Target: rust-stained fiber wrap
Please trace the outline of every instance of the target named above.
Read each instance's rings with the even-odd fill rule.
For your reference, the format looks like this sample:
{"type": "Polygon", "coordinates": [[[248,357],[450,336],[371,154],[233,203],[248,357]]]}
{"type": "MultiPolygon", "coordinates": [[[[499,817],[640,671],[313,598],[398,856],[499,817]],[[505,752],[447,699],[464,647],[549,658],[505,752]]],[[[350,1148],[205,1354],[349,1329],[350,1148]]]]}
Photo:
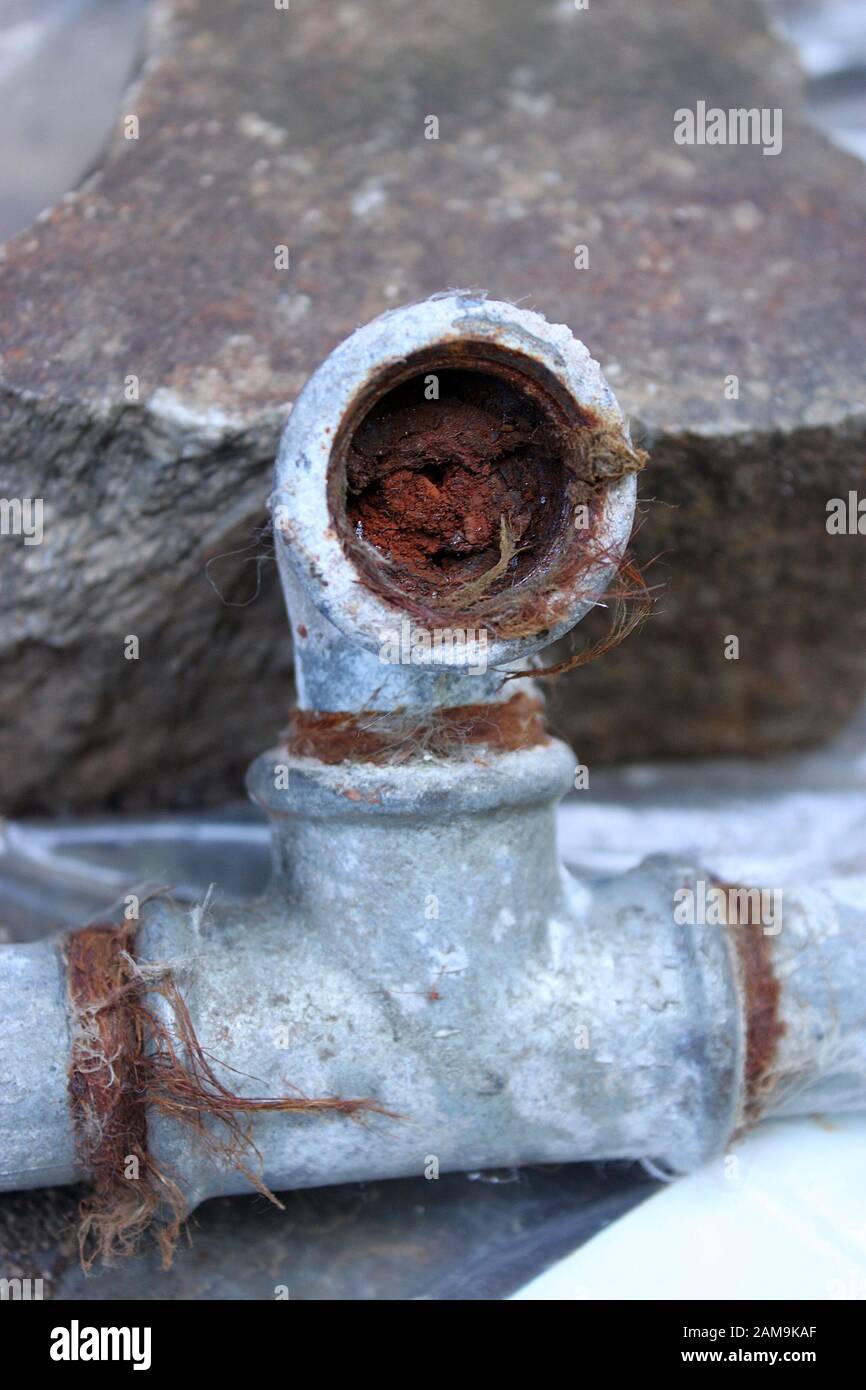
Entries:
{"type": "Polygon", "coordinates": [[[766,1112],[768,1096],[773,1086],[773,1068],[780,1039],[784,1032],[784,1024],[780,1016],[780,983],[774,971],[772,956],[772,938],[765,933],[760,911],[749,913],[750,921],[741,921],[736,903],[743,890],[729,884],[720,884],[726,899],[728,929],[733,933],[741,986],[745,1027],[745,1048],[742,1117],[746,1125],[756,1122],[766,1112]]]}
{"type": "Polygon", "coordinates": [[[79,1240],[83,1262],[89,1268],[93,1257],[87,1253],[92,1235],[99,1247],[125,1255],[151,1220],[159,1199],[150,1177],[146,1146],[146,1115],[137,1073],[144,1046],[141,1011],[133,1008],[132,948],[136,923],[117,928],[106,925],[88,927],[66,938],[72,1043],[69,1090],[80,1157],[92,1174],[93,1192],[80,1206],[79,1240]]]}
{"type": "Polygon", "coordinates": [[[281,1205],[254,1170],[259,1155],[238,1116],[261,1110],[296,1112],[336,1111],[349,1116],[365,1111],[387,1112],[370,1100],[323,1097],[248,1098],[236,1095],[222,1084],[198,1042],[187,1007],[168,966],[148,966],[145,973],[136,963],[133,952],[137,922],[117,926],[97,924],[70,935],[66,940],[72,1044],[68,1087],[80,1157],[92,1177],[92,1191],[80,1204],[78,1234],[81,1262],[88,1271],[98,1256],[106,1262],[132,1254],[156,1215],[164,1216],[157,1230],[165,1267],[169,1265],[188,1208],[183,1193],[169,1174],[160,1170],[147,1152],[147,1109],[152,1106],[191,1125],[215,1158],[230,1163],[277,1206],[281,1205]],[[173,1021],[169,1028],[148,1004],[147,995],[159,995],[168,1002],[173,1021]],[[216,1139],[206,1120],[221,1120],[224,1137],[216,1139]]]}
{"type": "Polygon", "coordinates": [[[287,750],[294,756],[313,758],[330,765],[351,761],[381,763],[405,762],[425,753],[447,758],[471,750],[476,756],[487,749],[498,754],[536,746],[547,742],[543,701],[522,692],[503,702],[431,709],[422,720],[410,712],[339,712],[327,713],[298,709],[291,711],[286,739],[287,750]]]}

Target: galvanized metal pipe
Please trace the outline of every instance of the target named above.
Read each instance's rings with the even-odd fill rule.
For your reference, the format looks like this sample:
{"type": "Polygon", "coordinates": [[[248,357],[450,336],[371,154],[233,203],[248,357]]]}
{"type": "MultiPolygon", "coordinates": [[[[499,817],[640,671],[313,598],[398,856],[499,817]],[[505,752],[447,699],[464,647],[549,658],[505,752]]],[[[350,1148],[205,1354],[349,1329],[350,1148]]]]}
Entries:
{"type": "MultiPolygon", "coordinates": [[[[370,1096],[393,1116],[255,1114],[250,1127],[271,1188],[285,1188],[456,1169],[593,1158],[641,1158],[680,1172],[723,1150],[742,1125],[768,1113],[866,1107],[866,1038],[859,983],[866,974],[866,894],[841,913],[819,889],[805,893],[777,937],[754,925],[678,924],[676,894],[701,881],[700,869],[657,855],[626,874],[578,880],[563,871],[555,851],[555,805],[571,783],[576,759],[566,745],[550,739],[505,751],[474,747],[405,761],[323,760],[280,745],[253,763],[248,789],[273,822],[274,876],[269,894],[254,904],[191,912],[165,899],[147,905],[135,945],[140,965],[169,968],[183,994],[198,1041],[232,1087],[245,1095],[370,1096]]],[[[628,439],[621,413],[584,348],[534,315],[468,296],[451,296],[387,316],[353,336],[314,376],[294,409],[280,453],[272,504],[278,555],[296,640],[301,705],[311,711],[425,710],[508,699],[490,670],[471,675],[479,653],[471,638],[420,664],[384,666],[376,654],[383,626],[416,616],[370,589],[335,524],[335,442],[388,384],[455,351],[487,370],[518,370],[628,439]]],[[[67,1100],[70,1028],[61,953],[56,942],[0,948],[0,1186],[76,1180],[83,1175],[67,1100]]],[[[597,563],[581,574],[557,620],[514,638],[493,635],[490,666],[519,663],[581,618],[603,590],[627,540],[635,492],[633,473],[603,487],[597,526],[604,542],[597,563]]],[[[180,1183],[190,1208],[217,1192],[243,1190],[247,1180],[178,1118],[150,1112],[148,1151],[180,1183]]],[[[156,995],[150,1002],[172,1027],[170,1005],[156,995]]]]}
{"type": "Polygon", "coordinates": [[[551,325],[538,314],[471,295],[451,294],[386,313],[340,344],[309,380],[293,408],[279,448],[271,504],[276,552],[293,632],[299,705],[318,710],[394,709],[399,706],[453,705],[501,698],[501,669],[511,667],[573,628],[604,593],[629,539],[636,497],[635,473],[629,471],[600,490],[600,513],[594,536],[597,559],[574,580],[572,598],[559,622],[514,639],[492,639],[483,652],[486,674],[466,674],[480,664],[477,640],[457,641],[445,651],[417,652],[417,663],[388,666],[377,659],[384,633],[405,621],[413,634],[418,620],[373,592],[346,551],[333,522],[334,450],[377,400],[406,379],[469,360],[477,372],[509,374],[536,391],[536,404],[564,400],[575,410],[588,412],[630,441],[627,423],[597,364],[564,325],[551,325]]]}

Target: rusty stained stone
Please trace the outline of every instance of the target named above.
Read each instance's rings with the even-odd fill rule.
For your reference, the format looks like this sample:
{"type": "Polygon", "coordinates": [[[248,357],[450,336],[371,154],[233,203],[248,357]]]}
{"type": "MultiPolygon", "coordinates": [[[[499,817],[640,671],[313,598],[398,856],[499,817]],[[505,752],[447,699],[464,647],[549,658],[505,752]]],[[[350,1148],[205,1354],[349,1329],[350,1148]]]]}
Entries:
{"type": "Polygon", "coordinates": [[[6,248],[0,278],[2,495],[44,497],[47,539],[40,548],[3,538],[2,564],[0,793],[4,809],[191,801],[237,792],[242,766],[281,726],[288,695],[289,644],[274,577],[249,607],[225,607],[207,583],[205,564],[229,550],[250,548],[213,566],[211,578],[237,604],[253,595],[270,467],[285,410],[317,362],[352,328],[387,308],[458,284],[521,302],[571,326],[601,362],[651,459],[638,556],[665,555],[648,576],[664,586],[652,625],[612,656],[560,683],[558,727],[577,741],[583,760],[663,753],[770,751],[821,737],[848,715],[864,686],[863,538],[826,536],[825,501],[864,484],[863,344],[866,171],[830,145],[801,118],[803,77],[752,3],[609,0],[579,12],[563,0],[433,0],[419,8],[394,0],[277,9],[236,0],[156,0],[139,80],[126,97],[100,170],[6,248]],[[765,158],[758,147],[675,146],[674,110],[697,103],[783,108],[783,153],[765,158]],[[140,636],[140,660],[123,660],[123,637],[140,636]],[[726,634],[740,635],[740,661],[723,659],[726,634]],[[123,139],[122,116],[138,115],[139,140],[123,139]],[[128,374],[140,379],[140,402],[124,398],[128,374]],[[290,247],[290,269],[275,269],[275,246],[290,247]],[[725,399],[724,378],[739,376],[739,400],[725,399]],[[424,139],[426,116],[439,117],[439,140],[424,139]],[[589,246],[589,269],[573,267],[578,244],[589,246]]]}

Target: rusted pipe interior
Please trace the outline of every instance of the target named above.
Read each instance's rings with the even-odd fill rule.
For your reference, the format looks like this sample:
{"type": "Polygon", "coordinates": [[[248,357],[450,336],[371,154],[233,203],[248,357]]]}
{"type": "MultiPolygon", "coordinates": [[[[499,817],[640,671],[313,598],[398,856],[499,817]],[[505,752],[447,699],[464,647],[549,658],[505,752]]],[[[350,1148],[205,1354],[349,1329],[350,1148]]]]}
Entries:
{"type": "Polygon", "coordinates": [[[576,406],[540,368],[515,354],[501,355],[489,344],[466,344],[407,360],[401,372],[392,371],[368,393],[342,425],[333,447],[329,480],[330,509],[335,528],[368,587],[387,600],[452,619],[459,612],[485,618],[493,626],[517,604],[519,622],[541,631],[551,618],[543,594],[551,595],[579,565],[597,557],[591,543],[599,497],[584,462],[591,451],[578,442],[598,425],[594,416],[576,406]],[[584,504],[589,523],[577,534],[574,527],[575,506],[584,504]]]}
{"type": "Polygon", "coordinates": [[[433,600],[490,572],[500,559],[502,518],[506,519],[515,549],[504,573],[491,582],[492,592],[524,579],[549,551],[562,524],[566,485],[562,435],[536,403],[514,384],[489,373],[450,369],[417,375],[388,392],[367,413],[350,441],[347,459],[347,518],[356,535],[375,548],[399,573],[407,593],[433,600]]]}

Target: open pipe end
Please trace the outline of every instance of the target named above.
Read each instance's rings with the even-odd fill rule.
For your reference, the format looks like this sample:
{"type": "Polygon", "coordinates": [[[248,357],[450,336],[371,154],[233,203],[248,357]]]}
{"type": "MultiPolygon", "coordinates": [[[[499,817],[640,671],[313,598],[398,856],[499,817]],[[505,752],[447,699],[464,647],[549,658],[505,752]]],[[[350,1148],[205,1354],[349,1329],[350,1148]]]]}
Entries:
{"type": "Polygon", "coordinates": [[[418,665],[470,667],[476,659],[480,631],[492,663],[511,662],[541,648],[573,627],[600,597],[618,567],[630,533],[641,454],[632,447],[625,420],[597,365],[566,328],[504,303],[452,294],[388,313],[350,336],[318,369],[295,404],[281,444],[271,505],[280,561],[297,577],[312,602],[341,632],[369,650],[378,650],[396,621],[427,630],[448,627],[449,643],[419,648],[418,665]]]}

